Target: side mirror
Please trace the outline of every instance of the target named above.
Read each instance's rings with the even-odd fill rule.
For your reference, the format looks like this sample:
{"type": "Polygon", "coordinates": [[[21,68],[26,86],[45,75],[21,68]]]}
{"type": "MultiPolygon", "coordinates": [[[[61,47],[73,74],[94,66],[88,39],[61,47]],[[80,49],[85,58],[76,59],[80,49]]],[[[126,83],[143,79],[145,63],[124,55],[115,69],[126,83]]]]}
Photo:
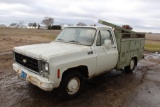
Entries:
{"type": "Polygon", "coordinates": [[[111,48],[111,40],[106,39],[104,42],[104,44],[106,48],[107,49],[111,48]]]}

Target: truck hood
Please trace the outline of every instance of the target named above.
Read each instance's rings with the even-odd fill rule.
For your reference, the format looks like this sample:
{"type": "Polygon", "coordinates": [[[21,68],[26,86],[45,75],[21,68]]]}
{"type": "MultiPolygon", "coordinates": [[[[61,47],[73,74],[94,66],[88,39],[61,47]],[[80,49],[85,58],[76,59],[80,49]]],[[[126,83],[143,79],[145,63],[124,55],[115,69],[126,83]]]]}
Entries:
{"type": "Polygon", "coordinates": [[[14,51],[22,54],[28,56],[33,57],[31,58],[42,59],[40,58],[47,60],[50,56],[54,56],[58,55],[71,53],[79,51],[91,49],[89,48],[91,47],[87,46],[80,45],[67,43],[55,42],[50,42],[52,43],[37,44],[33,45],[29,45],[17,47],[14,48],[14,51]]]}

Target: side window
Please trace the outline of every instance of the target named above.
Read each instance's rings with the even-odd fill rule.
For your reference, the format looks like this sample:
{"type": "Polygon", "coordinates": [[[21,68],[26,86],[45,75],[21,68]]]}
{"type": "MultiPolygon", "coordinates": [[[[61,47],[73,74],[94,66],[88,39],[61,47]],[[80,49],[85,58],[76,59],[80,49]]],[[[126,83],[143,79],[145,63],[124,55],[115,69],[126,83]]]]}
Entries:
{"type": "Polygon", "coordinates": [[[107,39],[111,40],[112,45],[113,43],[113,39],[111,34],[110,31],[106,30],[100,30],[101,38],[101,45],[103,45],[105,40],[107,39]]]}
{"type": "Polygon", "coordinates": [[[101,38],[100,32],[100,30],[97,37],[96,45],[99,46],[101,46],[101,41],[100,36],[101,38]]]}

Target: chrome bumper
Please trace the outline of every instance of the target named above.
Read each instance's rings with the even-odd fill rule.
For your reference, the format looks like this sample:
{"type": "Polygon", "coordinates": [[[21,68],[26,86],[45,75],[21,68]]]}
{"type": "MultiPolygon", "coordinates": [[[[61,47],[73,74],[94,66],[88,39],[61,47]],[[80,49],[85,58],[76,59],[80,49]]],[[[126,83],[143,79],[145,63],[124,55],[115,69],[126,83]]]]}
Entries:
{"type": "Polygon", "coordinates": [[[37,86],[43,90],[48,91],[52,91],[54,87],[54,82],[52,82],[47,79],[33,73],[23,67],[16,63],[13,63],[13,68],[19,75],[20,76],[22,71],[26,73],[27,74],[26,79],[28,81],[37,86]]]}

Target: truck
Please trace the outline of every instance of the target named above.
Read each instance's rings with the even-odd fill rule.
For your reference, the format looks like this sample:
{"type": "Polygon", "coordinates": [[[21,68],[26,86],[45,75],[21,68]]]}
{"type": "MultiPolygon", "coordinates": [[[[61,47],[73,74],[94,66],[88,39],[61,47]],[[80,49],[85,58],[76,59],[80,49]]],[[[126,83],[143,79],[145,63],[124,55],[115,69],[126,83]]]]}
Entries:
{"type": "Polygon", "coordinates": [[[81,92],[83,85],[85,79],[89,79],[113,69],[124,69],[128,73],[132,73],[139,60],[143,58],[144,45],[145,39],[145,33],[136,32],[113,24],[102,20],[98,20],[100,24],[107,25],[102,27],[98,26],[86,26],[68,27],[64,28],[54,41],[50,43],[46,43],[14,47],[13,52],[14,59],[13,68],[18,74],[19,76],[32,84],[37,86],[43,90],[47,91],[51,91],[58,88],[63,98],[68,98],[66,99],[72,98],[76,96],[81,92]]]}

